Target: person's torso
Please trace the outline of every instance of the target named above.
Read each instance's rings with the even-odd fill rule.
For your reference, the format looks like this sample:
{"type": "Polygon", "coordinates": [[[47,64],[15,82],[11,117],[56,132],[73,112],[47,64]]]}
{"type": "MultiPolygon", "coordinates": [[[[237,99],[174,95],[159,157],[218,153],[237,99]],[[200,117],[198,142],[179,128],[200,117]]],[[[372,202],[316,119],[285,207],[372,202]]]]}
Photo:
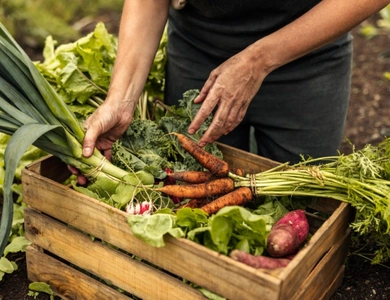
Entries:
{"type": "Polygon", "coordinates": [[[194,46],[202,47],[213,55],[218,56],[228,56],[240,51],[250,44],[264,36],[269,34],[284,26],[300,16],[317,4],[321,0],[187,0],[186,6],[180,11],[171,10],[170,15],[170,22],[173,28],[180,31],[182,38],[194,43],[194,46]]]}
{"type": "Polygon", "coordinates": [[[194,10],[197,14],[206,18],[221,19],[233,19],[242,17],[246,18],[256,16],[260,17],[269,15],[269,14],[289,16],[295,15],[307,10],[311,7],[320,2],[320,0],[240,0],[187,0],[188,8],[194,10]]]}

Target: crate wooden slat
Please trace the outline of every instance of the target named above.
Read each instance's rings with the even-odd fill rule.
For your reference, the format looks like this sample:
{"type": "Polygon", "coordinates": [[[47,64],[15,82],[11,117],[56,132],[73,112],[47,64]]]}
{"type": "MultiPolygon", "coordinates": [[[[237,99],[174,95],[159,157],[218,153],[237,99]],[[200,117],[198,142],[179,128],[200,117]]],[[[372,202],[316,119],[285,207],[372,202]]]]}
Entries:
{"type": "Polygon", "coordinates": [[[346,234],[329,250],[311,272],[292,299],[292,300],[305,299],[326,299],[332,295],[340,284],[340,277],[342,278],[344,271],[343,264],[347,257],[349,241],[350,230],[347,230],[346,234]],[[311,288],[314,287],[318,287],[321,286],[330,287],[326,290],[311,288]]]}
{"type": "Polygon", "coordinates": [[[155,268],[130,257],[130,256],[109,247],[99,242],[93,242],[89,236],[73,229],[67,225],[51,218],[31,208],[26,208],[25,213],[25,219],[29,240],[34,244],[39,245],[43,248],[67,261],[108,282],[139,297],[153,299],[182,299],[188,297],[195,299],[202,299],[201,294],[179,280],[155,268]],[[170,291],[178,289],[178,292],[172,293],[170,291]]]}
{"type": "MultiPolygon", "coordinates": [[[[315,232],[310,240],[286,268],[273,271],[256,270],[186,239],[165,238],[165,247],[159,248],[151,247],[134,236],[126,221],[127,215],[123,212],[77,192],[59,183],[65,178],[67,173],[66,166],[54,157],[47,157],[31,165],[23,171],[22,183],[24,200],[30,208],[26,209],[26,236],[39,249],[50,254],[61,258],[85,271],[110,282],[122,289],[143,299],[164,299],[164,295],[170,299],[197,299],[202,297],[198,292],[182,282],[180,277],[229,299],[256,299],[261,295],[261,299],[292,299],[293,295],[330,294],[342,280],[343,260],[347,252],[348,238],[348,222],[351,217],[351,208],[346,204],[328,200],[329,205],[323,200],[312,206],[319,208],[321,212],[332,214],[319,226],[320,219],[311,218],[315,232]],[[329,277],[327,287],[320,288],[316,286],[323,274],[329,277]],[[104,261],[82,248],[98,249],[93,253],[104,253],[104,261]],[[129,284],[132,270],[138,270],[140,278],[129,284]],[[113,260],[119,262],[117,273],[113,272],[114,265],[106,260],[114,256],[113,260]],[[153,292],[145,287],[145,278],[152,282],[153,292]],[[131,259],[132,254],[143,261],[131,259]],[[115,247],[121,251],[107,247],[107,244],[115,247]],[[169,280],[159,280],[160,276],[169,280]],[[89,235],[98,239],[93,241],[89,235]]],[[[257,172],[277,166],[276,162],[224,145],[219,145],[226,159],[230,164],[243,169],[248,172],[257,172]]],[[[32,277],[39,277],[37,269],[29,268],[32,277]]],[[[35,251],[26,257],[33,259],[35,251]]]]}
{"type": "MultiPolygon", "coordinates": [[[[278,293],[280,283],[278,279],[248,267],[244,266],[199,245],[187,240],[177,240],[173,238],[167,237],[165,247],[159,248],[151,247],[134,236],[126,221],[126,214],[68,188],[64,189],[63,185],[54,182],[50,184],[46,181],[47,190],[43,194],[41,189],[29,189],[23,194],[25,202],[39,211],[73,226],[125,251],[142,258],[171,272],[207,288],[219,288],[226,289],[225,285],[232,288],[231,293],[236,294],[240,289],[236,286],[255,290],[246,279],[252,276],[259,284],[261,291],[267,290],[271,294],[278,293]],[[219,277],[213,277],[205,276],[202,265],[206,266],[209,273],[221,273],[219,277]],[[238,275],[233,277],[220,271],[227,268],[238,275]],[[186,267],[177,263],[179,261],[185,261],[186,267]],[[243,275],[242,266],[246,269],[247,274],[243,275]],[[245,279],[241,284],[236,277],[245,279]],[[226,259],[230,260],[232,264],[225,264],[226,259]],[[57,201],[62,198],[67,200],[57,201]],[[260,284],[265,284],[262,288],[260,284]]],[[[34,232],[36,232],[35,220],[31,221],[25,220],[26,228],[26,237],[30,240],[34,240],[34,232]]],[[[34,173],[28,176],[27,185],[35,186],[48,178],[35,178],[34,173]]],[[[38,245],[45,248],[44,241],[39,241],[38,245]]],[[[51,239],[46,241],[47,244],[53,243],[51,239]]],[[[60,256],[64,254],[54,252],[55,254],[60,256]]],[[[42,235],[38,230],[37,236],[42,235]]]]}
{"type": "Polygon", "coordinates": [[[107,286],[77,270],[58,260],[49,255],[45,254],[40,248],[35,245],[29,245],[26,250],[26,254],[28,266],[28,279],[32,282],[46,282],[53,288],[55,293],[62,296],[67,299],[101,299],[103,294],[105,300],[128,300],[128,297],[112,288],[107,286]]]}

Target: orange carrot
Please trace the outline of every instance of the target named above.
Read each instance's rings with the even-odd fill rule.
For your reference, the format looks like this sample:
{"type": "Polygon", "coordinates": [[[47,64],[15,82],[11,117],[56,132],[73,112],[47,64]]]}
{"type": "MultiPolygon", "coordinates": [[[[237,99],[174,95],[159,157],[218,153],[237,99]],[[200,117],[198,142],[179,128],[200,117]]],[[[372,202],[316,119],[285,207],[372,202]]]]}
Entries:
{"type": "Polygon", "coordinates": [[[202,198],[224,194],[228,193],[234,190],[234,181],[230,178],[218,178],[208,182],[204,183],[197,184],[179,185],[166,185],[158,189],[160,191],[170,196],[181,198],[202,198]]]}
{"type": "Polygon", "coordinates": [[[202,206],[207,204],[210,201],[206,198],[201,198],[199,199],[192,199],[186,203],[182,205],[177,209],[180,209],[185,207],[194,208],[198,208],[202,206]]]}
{"type": "Polygon", "coordinates": [[[230,167],[229,172],[230,172],[239,176],[244,177],[245,175],[245,171],[243,169],[234,167],[230,167]]]}
{"type": "Polygon", "coordinates": [[[217,212],[222,208],[226,206],[238,205],[242,205],[252,200],[253,196],[251,189],[248,187],[239,187],[233,191],[226,194],[214,200],[202,207],[200,208],[203,210],[209,214],[209,215],[213,214],[217,212]]]}
{"type": "Polygon", "coordinates": [[[209,181],[213,178],[213,174],[207,171],[181,171],[179,172],[167,173],[167,176],[176,180],[181,181],[188,183],[203,183],[209,181]]]}
{"type": "Polygon", "coordinates": [[[178,139],[182,147],[200,163],[203,167],[207,169],[213,174],[219,177],[223,177],[227,175],[229,170],[228,163],[217,157],[208,152],[202,148],[195,142],[191,139],[183,134],[177,133],[173,133],[178,139]]]}
{"type": "Polygon", "coordinates": [[[192,199],[186,203],[182,205],[177,209],[179,209],[187,207],[192,208],[197,208],[198,204],[198,199],[192,199]]]}

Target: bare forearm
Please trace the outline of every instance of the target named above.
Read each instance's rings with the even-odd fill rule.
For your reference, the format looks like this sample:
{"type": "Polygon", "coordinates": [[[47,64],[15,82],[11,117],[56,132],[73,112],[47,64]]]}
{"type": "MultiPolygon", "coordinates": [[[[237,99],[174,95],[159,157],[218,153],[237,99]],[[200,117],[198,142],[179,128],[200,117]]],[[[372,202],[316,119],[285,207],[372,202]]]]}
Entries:
{"type": "Polygon", "coordinates": [[[126,101],[136,101],[141,93],[143,88],[156,52],[167,20],[169,0],[126,0],[123,9],[118,40],[118,50],[108,97],[107,100],[112,101],[111,99],[126,101]]]}
{"type": "Polygon", "coordinates": [[[262,65],[266,64],[266,74],[282,65],[286,64],[336,39],[352,29],[366,19],[386,6],[390,1],[388,0],[323,0],[311,10],[298,19],[276,32],[260,40],[247,49],[253,54],[254,61],[263,60],[262,65]]]}

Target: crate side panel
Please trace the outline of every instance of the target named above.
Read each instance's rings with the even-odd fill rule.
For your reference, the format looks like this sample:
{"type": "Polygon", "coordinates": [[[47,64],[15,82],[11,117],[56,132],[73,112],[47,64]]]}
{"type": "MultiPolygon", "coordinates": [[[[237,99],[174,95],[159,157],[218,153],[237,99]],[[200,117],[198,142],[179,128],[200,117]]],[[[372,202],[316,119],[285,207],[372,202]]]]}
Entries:
{"type": "Polygon", "coordinates": [[[130,298],[119,292],[75,269],[40,251],[32,243],[26,250],[26,258],[28,278],[31,282],[44,282],[50,285],[55,294],[67,299],[102,299],[102,295],[106,300],[130,300],[130,298]]]}
{"type": "Polygon", "coordinates": [[[321,197],[313,199],[313,201],[309,204],[309,208],[311,208],[315,210],[315,211],[322,212],[328,214],[332,214],[340,205],[341,204],[340,201],[328,198],[319,198],[321,197]]]}
{"type": "Polygon", "coordinates": [[[22,180],[23,178],[23,173],[27,170],[29,170],[48,178],[54,181],[59,182],[63,182],[68,179],[71,174],[67,167],[67,165],[63,163],[60,159],[52,155],[48,155],[35,161],[22,170],[22,180]]]}
{"type": "Polygon", "coordinates": [[[270,169],[278,165],[279,163],[269,159],[259,156],[255,154],[238,149],[227,145],[218,143],[218,148],[222,151],[223,155],[223,159],[228,162],[230,167],[234,167],[243,169],[246,173],[255,173],[270,169]]]}
{"type": "Polygon", "coordinates": [[[320,299],[323,294],[327,292],[327,290],[335,290],[339,287],[332,285],[340,283],[335,279],[343,266],[347,257],[349,242],[350,230],[348,230],[345,236],[336,243],[324,256],[316,266],[305,281],[298,292],[294,295],[293,300],[304,299],[320,299]],[[317,288],[319,287],[324,287],[324,289],[317,288]]]}
{"type": "Polygon", "coordinates": [[[195,281],[200,276],[203,278],[202,283],[207,284],[208,289],[229,299],[254,299],[261,295],[262,299],[266,300],[271,299],[279,299],[279,296],[282,282],[278,277],[278,271],[256,269],[234,260],[227,256],[208,249],[201,245],[195,244],[190,240],[182,239],[178,240],[171,237],[167,239],[173,247],[175,253],[184,253],[189,258],[192,269],[191,271],[196,273],[195,281]]]}
{"type": "Polygon", "coordinates": [[[348,230],[349,226],[348,222],[351,211],[349,206],[343,203],[339,207],[324,223],[310,239],[291,262],[278,276],[283,280],[282,288],[282,292],[283,297],[290,298],[295,294],[313,269],[327,251],[335,244],[343,238],[348,230]]]}
{"type": "Polygon", "coordinates": [[[46,178],[32,172],[26,172],[26,177],[25,183],[29,185],[24,196],[25,202],[32,207],[107,242],[148,261],[179,276],[206,288],[218,294],[227,294],[229,299],[240,298],[244,300],[242,290],[247,294],[249,299],[258,294],[269,295],[269,299],[276,299],[280,289],[280,280],[266,273],[257,271],[242,264],[236,262],[229,258],[227,262],[217,253],[202,246],[187,240],[178,240],[167,237],[165,247],[159,248],[152,247],[134,236],[127,222],[125,213],[81,194],[69,188],[51,181],[46,178]],[[177,260],[186,261],[187,267],[183,268],[181,264],[177,264],[177,260]],[[209,274],[218,274],[210,277],[209,274]],[[243,279],[240,283],[237,278],[243,279]]]}
{"type": "Polygon", "coordinates": [[[319,299],[326,300],[330,299],[335,293],[338,288],[339,287],[340,287],[343,281],[345,270],[345,265],[342,265],[338,272],[334,278],[333,282],[330,285],[325,291],[322,296],[319,297],[319,299]]]}
{"type": "MultiPolygon", "coordinates": [[[[125,219],[124,215],[108,208],[97,204],[88,197],[83,198],[79,192],[74,198],[70,193],[75,192],[70,189],[58,193],[66,198],[67,202],[72,198],[71,205],[75,205],[73,200],[87,200],[87,206],[93,206],[91,210],[86,210],[88,216],[84,218],[84,206],[77,204],[77,210],[72,210],[64,216],[58,216],[58,218],[83,230],[93,228],[94,232],[90,234],[98,237],[147,260],[191,281],[212,290],[212,286],[228,286],[235,290],[250,290],[254,285],[261,286],[251,295],[268,294],[270,299],[276,299],[280,289],[280,284],[282,280],[286,295],[292,295],[303,281],[294,278],[302,276],[302,271],[309,273],[319,260],[322,255],[329,249],[337,237],[327,236],[324,243],[322,235],[326,233],[321,226],[317,239],[311,240],[318,245],[307,245],[297,258],[281,274],[274,277],[265,275],[227,261],[226,264],[223,258],[203,247],[199,248],[193,246],[194,243],[190,244],[168,238],[167,245],[163,251],[157,250],[141,242],[132,236],[130,228],[125,228],[125,219]],[[173,251],[183,259],[188,259],[188,254],[192,259],[189,268],[192,272],[173,266],[174,260],[168,256],[173,251]],[[206,274],[213,274],[227,273],[220,278],[215,279],[206,274]],[[233,279],[242,277],[248,279],[240,285],[233,279]],[[96,207],[98,207],[98,219],[90,221],[94,216],[96,207]],[[132,245],[127,244],[120,240],[124,235],[132,245]],[[204,279],[199,281],[198,277],[203,274],[204,279]],[[83,211],[83,216],[80,216],[79,211],[83,211]],[[106,216],[112,213],[112,218],[106,216]],[[200,270],[197,265],[203,265],[200,270]],[[88,219],[87,222],[81,219],[88,219]]],[[[248,172],[258,172],[276,166],[278,163],[257,156],[228,146],[221,146],[227,160],[233,162],[235,167],[239,167],[248,172]]],[[[58,204],[52,199],[47,199],[43,201],[51,205],[50,215],[54,214],[60,215],[67,210],[58,208],[58,204]]],[[[36,183],[41,186],[53,184],[45,178],[38,178],[36,183]]],[[[31,198],[35,198],[34,202],[43,202],[39,197],[40,192],[36,192],[31,198]]],[[[58,197],[57,191],[53,191],[43,198],[58,197]]],[[[232,292],[231,299],[239,295],[232,292]]],[[[331,230],[334,235],[338,232],[331,230]]],[[[341,225],[339,223],[333,226],[341,225]]]]}
{"type": "Polygon", "coordinates": [[[199,292],[188,285],[173,277],[153,267],[134,259],[130,256],[104,245],[100,242],[94,241],[88,236],[75,230],[68,226],[59,222],[32,209],[27,208],[25,214],[26,235],[27,239],[33,243],[90,273],[126,291],[143,299],[182,299],[186,297],[189,299],[205,299],[199,292]]]}

